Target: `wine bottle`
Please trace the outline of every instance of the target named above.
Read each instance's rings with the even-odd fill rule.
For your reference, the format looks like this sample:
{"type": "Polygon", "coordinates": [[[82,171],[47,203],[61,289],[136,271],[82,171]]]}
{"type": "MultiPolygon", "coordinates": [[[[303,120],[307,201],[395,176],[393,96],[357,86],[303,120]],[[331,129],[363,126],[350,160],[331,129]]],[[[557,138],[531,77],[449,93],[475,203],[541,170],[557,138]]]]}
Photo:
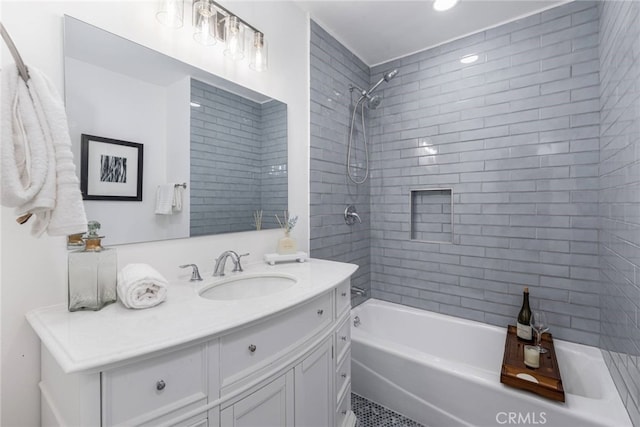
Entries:
{"type": "Polygon", "coordinates": [[[532,341],[532,328],[530,324],[531,318],[531,311],[529,303],[529,292],[528,287],[524,287],[523,303],[518,315],[517,320],[517,337],[523,340],[528,341],[532,341]]]}

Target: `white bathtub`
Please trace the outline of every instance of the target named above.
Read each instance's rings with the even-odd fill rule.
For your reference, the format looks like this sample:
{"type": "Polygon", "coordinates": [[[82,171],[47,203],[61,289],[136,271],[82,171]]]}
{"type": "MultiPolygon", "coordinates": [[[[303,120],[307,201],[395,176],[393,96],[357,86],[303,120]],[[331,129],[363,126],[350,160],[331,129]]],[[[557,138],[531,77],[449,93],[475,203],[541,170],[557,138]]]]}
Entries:
{"type": "Polygon", "coordinates": [[[539,425],[563,427],[614,426],[631,426],[631,422],[614,385],[599,349],[555,339],[555,344],[565,392],[566,403],[554,402],[530,393],[502,385],[499,380],[504,348],[506,329],[377,300],[371,299],[352,310],[352,319],[358,316],[361,325],[352,328],[352,391],[428,426],[478,426],[539,425]]]}

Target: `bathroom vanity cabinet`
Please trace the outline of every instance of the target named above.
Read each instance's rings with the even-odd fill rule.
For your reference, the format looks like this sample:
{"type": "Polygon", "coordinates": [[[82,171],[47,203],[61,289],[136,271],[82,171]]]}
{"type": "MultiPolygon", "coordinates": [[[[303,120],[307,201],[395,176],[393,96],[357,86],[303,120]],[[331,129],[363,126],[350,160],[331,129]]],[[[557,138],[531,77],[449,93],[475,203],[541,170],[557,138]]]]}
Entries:
{"type": "MultiPolygon", "coordinates": [[[[76,372],[66,372],[52,352],[49,337],[40,330],[47,317],[47,310],[30,313],[28,318],[42,339],[42,425],[111,426],[187,426],[191,427],[236,426],[353,426],[355,421],[350,402],[350,273],[337,283],[315,289],[314,295],[296,304],[285,303],[272,313],[256,317],[252,320],[198,339],[150,352],[142,352],[76,372]]],[[[138,322],[138,330],[118,332],[124,334],[145,334],[145,325],[138,322]]],[[[234,310],[241,310],[241,303],[234,310]]]]}

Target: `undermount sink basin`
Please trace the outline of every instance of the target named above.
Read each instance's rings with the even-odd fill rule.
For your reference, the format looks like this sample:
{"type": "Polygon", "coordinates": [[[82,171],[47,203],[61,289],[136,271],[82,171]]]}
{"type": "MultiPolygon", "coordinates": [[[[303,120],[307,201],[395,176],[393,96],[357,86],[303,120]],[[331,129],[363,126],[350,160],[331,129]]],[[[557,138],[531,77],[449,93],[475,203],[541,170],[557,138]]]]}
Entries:
{"type": "Polygon", "coordinates": [[[261,274],[259,275],[241,275],[222,280],[213,284],[204,287],[199,293],[201,297],[212,300],[237,300],[254,298],[266,296],[285,290],[294,286],[298,280],[294,277],[282,274],[261,274]]]}

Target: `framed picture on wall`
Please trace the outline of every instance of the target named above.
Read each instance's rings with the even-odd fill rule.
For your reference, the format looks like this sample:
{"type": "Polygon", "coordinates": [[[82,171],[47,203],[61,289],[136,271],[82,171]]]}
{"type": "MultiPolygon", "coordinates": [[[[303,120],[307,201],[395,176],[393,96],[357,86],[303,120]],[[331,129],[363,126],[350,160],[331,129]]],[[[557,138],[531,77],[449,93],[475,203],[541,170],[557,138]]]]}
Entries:
{"type": "Polygon", "coordinates": [[[107,200],[130,201],[142,201],[143,165],[143,144],[89,135],[81,134],[81,189],[84,200],[107,200]]]}

